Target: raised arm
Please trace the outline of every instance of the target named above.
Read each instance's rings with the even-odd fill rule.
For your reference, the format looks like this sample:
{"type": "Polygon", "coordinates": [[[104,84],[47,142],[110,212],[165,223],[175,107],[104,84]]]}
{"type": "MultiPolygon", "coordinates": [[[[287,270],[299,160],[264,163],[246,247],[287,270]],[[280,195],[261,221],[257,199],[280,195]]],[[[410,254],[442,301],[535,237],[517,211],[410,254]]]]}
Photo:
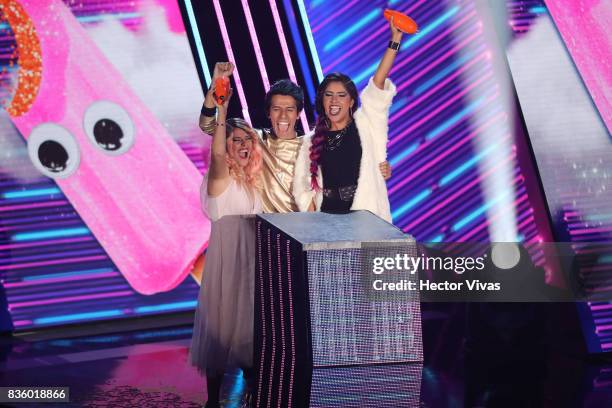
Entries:
{"type": "MultiPolygon", "coordinates": [[[[373,79],[373,83],[380,89],[384,89],[385,81],[391,69],[398,51],[388,46],[382,58],[374,75],[373,79]]],[[[393,16],[390,20],[391,36],[391,42],[400,44],[403,33],[394,25],[393,16]]]]}
{"type": "Polygon", "coordinates": [[[215,109],[216,107],[213,94],[214,92],[214,86],[215,80],[219,77],[224,76],[228,77],[232,75],[234,68],[233,62],[217,62],[215,65],[209,89],[206,94],[205,99],[199,120],[199,125],[203,132],[211,135],[214,133],[216,126],[215,109]]]}
{"type": "Polygon", "coordinates": [[[213,136],[211,148],[211,160],[209,168],[207,185],[208,195],[215,197],[221,194],[228,187],[230,180],[229,168],[226,161],[226,127],[225,123],[227,118],[227,109],[229,101],[231,98],[232,91],[231,88],[228,97],[221,106],[213,100],[218,110],[217,123],[213,136]]]}

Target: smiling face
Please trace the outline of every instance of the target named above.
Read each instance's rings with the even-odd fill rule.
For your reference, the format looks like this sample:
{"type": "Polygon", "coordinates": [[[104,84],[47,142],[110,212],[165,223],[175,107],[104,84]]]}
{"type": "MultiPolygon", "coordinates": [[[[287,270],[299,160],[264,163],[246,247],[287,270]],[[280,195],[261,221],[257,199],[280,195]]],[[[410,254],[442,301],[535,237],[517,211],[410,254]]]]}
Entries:
{"type": "Polygon", "coordinates": [[[227,150],[230,157],[242,168],[246,167],[252,154],[253,150],[254,136],[242,129],[238,128],[234,128],[231,134],[228,138],[227,145],[227,150]]]}
{"type": "Polygon", "coordinates": [[[271,101],[269,116],[274,134],[281,139],[292,139],[296,137],[295,124],[298,117],[298,110],[296,100],[291,95],[282,95],[278,94],[272,96],[271,101]]]}
{"type": "Polygon", "coordinates": [[[342,82],[334,81],[329,83],[324,92],[323,97],[323,106],[325,114],[329,120],[331,125],[330,128],[333,130],[337,130],[346,127],[350,120],[351,114],[351,110],[355,102],[342,82]]]}

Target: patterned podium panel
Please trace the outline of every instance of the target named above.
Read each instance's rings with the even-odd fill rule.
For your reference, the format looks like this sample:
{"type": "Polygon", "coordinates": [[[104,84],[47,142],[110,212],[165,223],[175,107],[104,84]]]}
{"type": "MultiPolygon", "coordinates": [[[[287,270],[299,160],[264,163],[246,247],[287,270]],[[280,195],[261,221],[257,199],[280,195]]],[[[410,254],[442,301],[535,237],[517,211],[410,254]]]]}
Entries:
{"type": "MultiPolygon", "coordinates": [[[[367,281],[364,276],[368,271],[362,260],[373,257],[393,257],[398,253],[406,253],[416,257],[416,246],[410,242],[403,246],[372,248],[313,250],[307,252],[308,277],[312,350],[313,366],[409,362],[422,361],[420,305],[417,292],[410,292],[404,297],[389,299],[377,299],[368,292],[367,281]]],[[[412,275],[413,280],[417,281],[417,275],[412,275]]]]}
{"type": "Polygon", "coordinates": [[[391,408],[410,407],[420,407],[421,372],[423,367],[423,363],[410,363],[412,364],[382,365],[367,365],[344,367],[322,368],[313,370],[310,400],[310,407],[324,408],[333,407],[355,407],[387,407],[391,408]]]}
{"type": "Polygon", "coordinates": [[[257,375],[256,402],[257,407],[278,406],[347,406],[348,398],[359,402],[356,406],[366,406],[368,388],[363,384],[396,378],[398,382],[394,387],[404,389],[417,377],[413,369],[422,359],[421,321],[418,293],[412,292],[404,297],[390,299],[374,297],[368,287],[368,263],[372,256],[392,257],[399,253],[416,254],[416,244],[413,239],[369,212],[356,212],[346,215],[334,215],[319,213],[265,214],[257,217],[257,263],[255,291],[255,367],[257,375]],[[337,388],[331,387],[334,378],[344,384],[342,388],[349,391],[350,397],[335,397],[337,388]]]}

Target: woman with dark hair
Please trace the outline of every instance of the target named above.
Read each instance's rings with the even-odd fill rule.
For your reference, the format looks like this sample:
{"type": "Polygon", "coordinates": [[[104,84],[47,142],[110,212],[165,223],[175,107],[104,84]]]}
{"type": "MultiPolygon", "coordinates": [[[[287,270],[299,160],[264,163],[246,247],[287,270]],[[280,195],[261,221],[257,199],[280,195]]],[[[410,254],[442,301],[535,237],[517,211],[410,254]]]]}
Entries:
{"type": "Polygon", "coordinates": [[[255,236],[254,221],[252,217],[224,217],[230,215],[254,214],[261,212],[262,206],[259,190],[262,157],[256,134],[246,121],[236,118],[226,119],[229,96],[222,105],[218,105],[218,119],[212,142],[210,168],[200,190],[203,210],[212,222],[211,231],[202,280],[206,282],[201,286],[196,313],[190,355],[191,363],[206,376],[208,392],[207,408],[218,407],[220,388],[225,371],[233,366],[242,368],[249,389],[252,382],[254,274],[255,266],[255,236]]]}
{"type": "Polygon", "coordinates": [[[318,118],[313,135],[305,136],[296,164],[293,193],[300,211],[317,210],[332,213],[346,213],[352,210],[368,210],[391,223],[391,215],[385,182],[378,165],[386,160],[386,150],[389,108],[396,91],[395,86],[387,77],[399,49],[402,32],[398,30],[391,19],[390,23],[392,39],[373,77],[359,97],[355,84],[349,77],[340,73],[328,74],[318,87],[315,102],[318,118]],[[363,104],[359,108],[359,98],[363,104]]]}

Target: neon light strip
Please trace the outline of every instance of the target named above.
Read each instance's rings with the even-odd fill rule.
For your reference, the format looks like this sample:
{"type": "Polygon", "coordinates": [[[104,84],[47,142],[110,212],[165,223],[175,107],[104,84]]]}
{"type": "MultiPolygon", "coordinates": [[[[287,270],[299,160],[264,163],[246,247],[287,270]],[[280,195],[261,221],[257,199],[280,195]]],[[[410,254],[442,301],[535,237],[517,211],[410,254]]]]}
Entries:
{"type": "Polygon", "coordinates": [[[93,240],[93,236],[87,236],[89,237],[73,238],[58,240],[54,240],[40,241],[28,243],[24,243],[4,245],[0,245],[0,250],[10,249],[27,248],[42,246],[51,245],[57,245],[66,243],[70,243],[85,242],[93,240]]]}
{"type": "Polygon", "coordinates": [[[612,227],[604,227],[600,228],[592,228],[569,230],[570,235],[579,235],[592,234],[606,232],[612,232],[612,227]]]}
{"type": "Polygon", "coordinates": [[[232,76],[233,76],[236,85],[239,98],[241,103],[243,116],[247,122],[251,123],[248,107],[244,91],[238,70],[237,64],[236,64],[227,29],[224,19],[220,4],[220,0],[213,0],[216,15],[219,22],[222,35],[229,61],[233,62],[235,66],[232,76]]]}
{"type": "Polygon", "coordinates": [[[444,234],[440,234],[435,236],[430,239],[425,240],[425,242],[429,242],[433,243],[442,242],[442,241],[444,238],[444,234]]]}
{"type": "Polygon", "coordinates": [[[0,207],[0,212],[10,211],[15,210],[23,210],[35,208],[50,207],[57,207],[65,205],[68,205],[68,201],[64,200],[55,200],[57,201],[52,201],[40,203],[28,204],[23,204],[8,206],[4,206],[0,207]]]}
{"type": "Polygon", "coordinates": [[[47,225],[67,225],[71,223],[74,224],[76,220],[72,219],[67,219],[66,214],[59,214],[51,216],[45,215],[29,217],[12,217],[11,221],[11,227],[4,227],[0,228],[0,231],[8,231],[14,229],[24,228],[24,225],[35,224],[43,222],[47,225]]]}
{"type": "Polygon", "coordinates": [[[403,214],[411,208],[425,199],[430,195],[431,195],[432,191],[430,188],[426,188],[426,189],[419,193],[408,201],[395,211],[394,210],[392,214],[392,218],[395,219],[403,214]]]}
{"type": "Polygon", "coordinates": [[[211,75],[209,70],[202,43],[194,13],[192,3],[191,5],[191,0],[185,0],[185,5],[190,25],[200,62],[203,69],[207,87],[211,86],[211,75]]]}
{"type": "Polygon", "coordinates": [[[323,79],[323,75],[321,65],[312,33],[310,24],[303,0],[298,0],[297,2],[302,22],[306,35],[310,51],[313,59],[318,80],[320,83],[323,79]]]}
{"type": "Polygon", "coordinates": [[[394,166],[401,162],[418,148],[420,144],[420,142],[415,142],[402,151],[397,155],[389,159],[390,165],[394,166]]]}
{"type": "Polygon", "coordinates": [[[39,231],[25,233],[21,233],[15,234],[12,238],[13,241],[24,241],[42,239],[46,238],[65,237],[74,236],[87,235],[91,234],[90,230],[84,227],[80,227],[76,228],[60,229],[55,230],[39,231]]]}
{"type": "Polygon", "coordinates": [[[186,334],[193,334],[193,327],[182,329],[168,330],[152,332],[146,332],[137,334],[132,337],[136,338],[143,339],[149,338],[164,337],[170,334],[174,336],[180,336],[186,334]]]}
{"type": "Polygon", "coordinates": [[[266,92],[269,90],[270,86],[268,75],[265,66],[261,50],[253,20],[249,6],[247,0],[241,0],[244,12],[246,18],[250,36],[254,46],[254,50],[259,69],[266,92]]]}
{"type": "Polygon", "coordinates": [[[101,254],[105,251],[101,248],[87,248],[89,249],[84,249],[69,251],[60,251],[52,253],[36,254],[24,256],[16,256],[5,259],[0,260],[0,264],[9,263],[15,264],[27,261],[34,261],[42,259],[50,259],[67,258],[77,256],[83,256],[88,255],[101,254]]]}
{"type": "MultiPolygon", "coordinates": [[[[59,216],[48,220],[44,220],[44,217],[37,217],[38,219],[43,218],[42,223],[46,226],[56,228],[60,228],[66,226],[72,226],[76,224],[76,223],[81,224],[77,220],[71,219],[62,218],[59,216]]],[[[13,225],[6,227],[0,227],[0,232],[9,232],[19,233],[19,231],[29,230],[32,226],[26,221],[20,220],[16,218],[12,218],[17,221],[13,225]]],[[[39,220],[36,224],[42,224],[39,220]]]]}
{"type": "Polygon", "coordinates": [[[469,214],[457,222],[452,226],[452,230],[456,232],[477,219],[483,214],[490,208],[495,204],[499,202],[509,194],[508,189],[498,196],[469,213],[469,214]]]}
{"type": "Polygon", "coordinates": [[[121,20],[136,19],[142,17],[141,13],[132,12],[130,13],[126,13],[104,14],[85,16],[76,17],[80,23],[100,22],[102,21],[117,20],[117,19],[121,20]]]}
{"type": "Polygon", "coordinates": [[[291,0],[283,0],[284,7],[287,13],[287,17],[292,37],[293,37],[299,61],[299,66],[305,79],[304,85],[306,86],[308,95],[315,95],[315,91],[313,85],[310,80],[311,76],[310,68],[305,51],[306,48],[302,42],[298,24],[299,24],[294,12],[292,5],[291,0]]]}
{"type": "Polygon", "coordinates": [[[15,287],[20,287],[40,285],[45,285],[53,283],[73,281],[79,281],[95,279],[101,279],[111,277],[120,276],[119,272],[102,272],[104,273],[88,274],[81,275],[75,276],[68,276],[64,277],[43,279],[31,280],[26,281],[24,278],[24,282],[8,283],[3,284],[6,288],[15,287]]]}
{"type": "Polygon", "coordinates": [[[3,197],[6,199],[27,198],[32,197],[53,195],[54,194],[59,194],[61,193],[59,189],[55,187],[50,188],[40,189],[25,190],[17,191],[11,191],[3,193],[3,197]]]}
{"type": "Polygon", "coordinates": [[[35,281],[43,279],[45,280],[49,278],[56,278],[76,276],[81,276],[94,274],[98,274],[106,272],[116,272],[112,269],[106,268],[99,268],[97,269],[83,270],[50,274],[31,276],[24,277],[22,281],[35,281]]]}
{"type": "MultiPolygon", "coordinates": [[[[76,287],[72,285],[66,285],[62,287],[53,289],[52,293],[42,292],[39,290],[28,290],[20,291],[21,293],[17,296],[11,298],[11,302],[34,301],[51,298],[50,295],[54,298],[78,296],[79,295],[86,295],[106,292],[100,292],[99,285],[91,285],[86,288],[82,287],[76,287]],[[27,293],[27,295],[21,294],[23,293],[27,293]]],[[[130,286],[123,282],[120,283],[116,281],[110,284],[104,285],[104,289],[109,292],[116,290],[128,290],[130,286]]]]}
{"type": "MultiPolygon", "coordinates": [[[[294,68],[292,64],[290,54],[280,18],[277,6],[275,0],[271,0],[269,1],[275,24],[278,35],[279,33],[279,38],[285,61],[288,71],[290,79],[295,83],[297,83],[297,80],[294,68]]],[[[310,128],[304,111],[302,111],[300,116],[303,128],[306,133],[310,132],[310,128]]]]}
{"type": "Polygon", "coordinates": [[[57,316],[40,318],[34,320],[34,324],[46,324],[63,322],[70,321],[90,319],[120,316],[124,313],[120,310],[110,310],[108,311],[102,311],[87,313],[83,313],[57,316]]]}
{"type": "Polygon", "coordinates": [[[10,305],[11,309],[15,309],[24,307],[28,307],[45,305],[80,301],[98,299],[104,299],[116,297],[130,296],[134,295],[134,291],[121,291],[117,292],[107,292],[88,295],[82,295],[76,296],[55,298],[49,299],[32,301],[11,303],[10,305]]]}
{"type": "Polygon", "coordinates": [[[529,12],[536,14],[547,13],[548,11],[546,7],[544,6],[536,6],[529,9],[529,12]]]}
{"type": "Polygon", "coordinates": [[[186,301],[180,302],[173,303],[148,306],[137,307],[134,312],[141,313],[156,312],[161,311],[183,309],[188,309],[193,308],[197,305],[197,301],[186,301]]]}
{"type": "Polygon", "coordinates": [[[473,167],[477,163],[485,156],[497,148],[498,144],[494,144],[485,150],[481,152],[477,155],[473,157],[456,168],[440,179],[439,186],[443,186],[449,183],[466,171],[473,167]]]}
{"type": "Polygon", "coordinates": [[[108,258],[105,254],[100,256],[93,256],[77,258],[58,260],[49,261],[41,262],[35,262],[19,264],[6,265],[0,266],[0,270],[8,270],[21,269],[33,267],[37,267],[54,265],[58,265],[72,263],[78,263],[90,261],[108,261],[108,258]]]}

